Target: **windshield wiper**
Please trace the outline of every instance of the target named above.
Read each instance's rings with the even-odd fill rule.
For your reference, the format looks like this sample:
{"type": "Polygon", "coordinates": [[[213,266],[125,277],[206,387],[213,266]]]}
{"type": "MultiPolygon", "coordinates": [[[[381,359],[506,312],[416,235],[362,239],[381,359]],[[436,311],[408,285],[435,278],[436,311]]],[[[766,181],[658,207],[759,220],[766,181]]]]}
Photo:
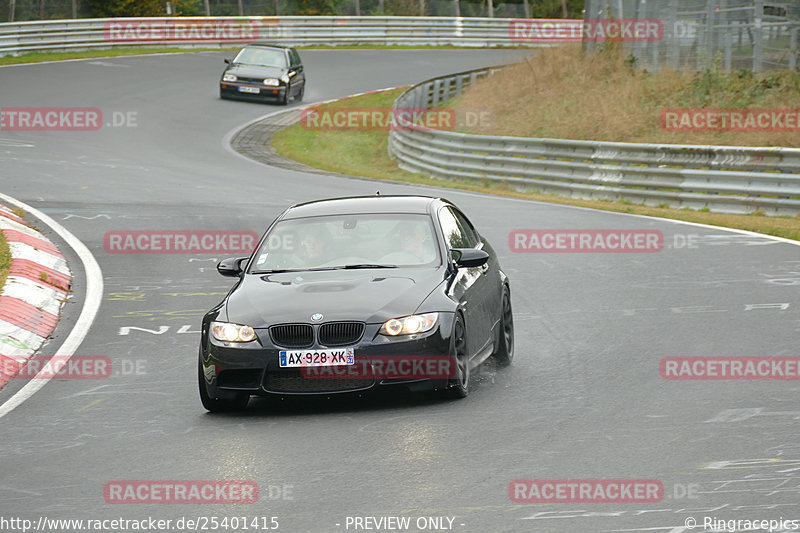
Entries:
{"type": "Polygon", "coordinates": [[[283,269],[261,270],[257,271],[253,271],[252,274],[264,274],[287,273],[296,272],[319,271],[323,271],[334,270],[344,268],[336,266],[338,267],[325,267],[303,268],[283,269]]]}
{"type": "Polygon", "coordinates": [[[286,273],[291,272],[322,271],[326,271],[348,269],[366,269],[389,268],[397,268],[397,265],[381,264],[349,264],[347,265],[323,267],[307,268],[283,269],[261,270],[251,272],[251,274],[257,275],[266,274],[286,273]]]}
{"type": "Polygon", "coordinates": [[[385,264],[349,264],[336,268],[345,269],[368,269],[389,268],[397,268],[397,265],[385,264]]]}

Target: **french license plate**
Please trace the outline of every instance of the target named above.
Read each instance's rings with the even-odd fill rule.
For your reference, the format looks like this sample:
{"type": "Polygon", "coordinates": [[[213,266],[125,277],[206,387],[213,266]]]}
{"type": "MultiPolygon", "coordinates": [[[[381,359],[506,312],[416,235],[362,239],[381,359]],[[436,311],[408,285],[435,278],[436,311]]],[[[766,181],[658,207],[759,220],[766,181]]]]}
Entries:
{"type": "Polygon", "coordinates": [[[238,88],[239,92],[258,94],[260,91],[260,89],[256,87],[240,86],[238,88]]]}
{"type": "Polygon", "coordinates": [[[313,350],[301,350],[279,351],[279,357],[280,367],[284,368],[295,367],[339,366],[354,364],[354,348],[348,346],[348,348],[313,350]]]}

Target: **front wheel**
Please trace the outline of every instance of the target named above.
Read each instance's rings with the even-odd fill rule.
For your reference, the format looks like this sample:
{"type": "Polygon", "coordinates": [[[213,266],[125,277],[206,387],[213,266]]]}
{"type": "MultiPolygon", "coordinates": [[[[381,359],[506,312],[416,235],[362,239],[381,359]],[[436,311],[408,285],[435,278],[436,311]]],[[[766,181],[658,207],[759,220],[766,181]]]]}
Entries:
{"type": "Polygon", "coordinates": [[[456,366],[456,374],[450,381],[444,392],[446,397],[455,398],[465,398],[469,393],[469,383],[470,377],[469,358],[466,346],[466,328],[461,315],[457,314],[454,321],[453,330],[451,341],[451,355],[453,356],[456,366]]]}
{"type": "Polygon", "coordinates": [[[284,95],[280,102],[282,106],[283,105],[287,105],[289,103],[291,90],[291,85],[287,83],[286,91],[285,89],[284,95]]]}
{"type": "Polygon", "coordinates": [[[249,401],[249,394],[245,393],[239,393],[234,399],[224,399],[212,398],[208,393],[207,387],[203,371],[202,359],[199,357],[198,368],[198,377],[199,391],[201,402],[204,408],[210,412],[228,412],[242,410],[246,407],[249,401]]]}
{"type": "Polygon", "coordinates": [[[507,286],[504,285],[501,308],[501,318],[499,338],[499,343],[493,357],[499,366],[507,366],[512,362],[514,355],[514,335],[513,316],[510,297],[510,292],[507,286]]]}

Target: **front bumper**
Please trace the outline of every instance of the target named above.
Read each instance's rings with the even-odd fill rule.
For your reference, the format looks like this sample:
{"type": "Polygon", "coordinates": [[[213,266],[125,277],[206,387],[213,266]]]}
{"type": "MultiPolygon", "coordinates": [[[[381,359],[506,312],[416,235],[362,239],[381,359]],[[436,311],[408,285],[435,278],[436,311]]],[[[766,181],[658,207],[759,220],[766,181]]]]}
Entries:
{"type": "Polygon", "coordinates": [[[287,86],[281,86],[275,87],[248,83],[226,82],[220,82],[220,96],[233,99],[255,100],[260,101],[280,101],[284,99],[284,93],[288,90],[287,86]],[[258,90],[258,92],[244,92],[249,90],[258,90]],[[245,91],[239,90],[244,87],[245,91]]]}
{"type": "MultiPolygon", "coordinates": [[[[417,371],[406,374],[391,374],[379,370],[371,375],[367,373],[353,374],[344,370],[349,367],[334,367],[338,372],[311,372],[297,368],[280,368],[279,351],[290,349],[273,344],[267,329],[257,329],[258,339],[249,343],[226,343],[215,340],[209,335],[200,352],[209,396],[228,399],[243,391],[253,395],[312,395],[355,392],[391,385],[402,385],[411,390],[421,390],[443,388],[449,384],[444,372],[432,373],[430,377],[423,377],[417,371]]],[[[377,333],[382,324],[367,324],[361,340],[353,344],[355,362],[358,368],[380,368],[384,360],[388,369],[393,362],[412,359],[418,362],[436,358],[436,364],[449,360],[453,313],[440,313],[437,325],[429,332],[417,335],[391,338],[377,333]]],[[[306,350],[323,349],[316,344],[306,350]]]]}

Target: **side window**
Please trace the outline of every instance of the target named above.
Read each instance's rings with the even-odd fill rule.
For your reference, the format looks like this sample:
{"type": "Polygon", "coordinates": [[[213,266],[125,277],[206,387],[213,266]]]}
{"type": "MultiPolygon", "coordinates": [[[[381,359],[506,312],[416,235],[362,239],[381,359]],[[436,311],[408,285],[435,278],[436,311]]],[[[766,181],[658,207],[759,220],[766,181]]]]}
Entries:
{"type": "Polygon", "coordinates": [[[480,243],[480,239],[470,221],[459,210],[452,210],[466,238],[469,243],[469,247],[475,247],[480,243]]]}
{"type": "Polygon", "coordinates": [[[301,65],[301,61],[298,53],[295,48],[291,48],[289,52],[292,67],[300,66],[301,65]]]}
{"type": "Polygon", "coordinates": [[[444,207],[438,213],[440,223],[448,248],[468,248],[473,246],[469,242],[462,227],[449,208],[444,207]]]}

